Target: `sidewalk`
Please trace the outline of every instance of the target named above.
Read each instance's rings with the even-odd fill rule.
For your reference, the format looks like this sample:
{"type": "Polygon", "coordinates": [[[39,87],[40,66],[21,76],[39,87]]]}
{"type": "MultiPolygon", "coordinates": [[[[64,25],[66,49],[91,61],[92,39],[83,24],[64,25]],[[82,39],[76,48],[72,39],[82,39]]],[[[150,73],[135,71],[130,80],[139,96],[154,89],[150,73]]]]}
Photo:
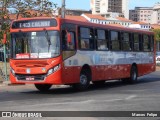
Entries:
{"type": "Polygon", "coordinates": [[[160,66],[156,66],[156,71],[160,71],[160,66]]]}
{"type": "Polygon", "coordinates": [[[0,86],[9,86],[22,85],[26,85],[24,84],[13,84],[8,80],[6,81],[5,79],[4,81],[0,80],[0,86]]]}
{"type": "MultiPolygon", "coordinates": [[[[28,85],[30,84],[12,84],[9,80],[7,81],[0,81],[0,86],[17,86],[28,85]]],[[[66,86],[70,86],[68,85],[52,85],[56,88],[65,88],[66,86]]],[[[30,85],[32,85],[31,83],[30,85]]]]}

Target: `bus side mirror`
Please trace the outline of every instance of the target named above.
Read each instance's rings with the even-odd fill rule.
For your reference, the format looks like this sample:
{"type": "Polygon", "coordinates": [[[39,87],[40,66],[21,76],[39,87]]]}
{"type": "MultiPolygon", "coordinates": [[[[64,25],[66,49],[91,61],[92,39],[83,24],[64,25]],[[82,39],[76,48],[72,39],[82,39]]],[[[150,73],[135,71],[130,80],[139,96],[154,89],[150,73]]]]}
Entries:
{"type": "Polygon", "coordinates": [[[67,42],[70,43],[71,43],[71,34],[69,33],[67,33],[67,42]]]}
{"type": "Polygon", "coordinates": [[[2,43],[5,44],[6,44],[7,40],[7,35],[5,34],[4,33],[2,43]]]}

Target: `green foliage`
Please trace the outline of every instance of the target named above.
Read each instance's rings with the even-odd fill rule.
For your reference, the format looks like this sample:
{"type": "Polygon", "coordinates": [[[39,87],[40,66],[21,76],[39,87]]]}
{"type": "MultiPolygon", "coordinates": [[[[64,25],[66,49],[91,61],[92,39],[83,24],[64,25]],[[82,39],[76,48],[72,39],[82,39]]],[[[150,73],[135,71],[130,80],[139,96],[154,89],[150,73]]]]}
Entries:
{"type": "Polygon", "coordinates": [[[156,41],[160,41],[160,29],[154,29],[153,32],[154,32],[156,41]]]}
{"type": "Polygon", "coordinates": [[[52,9],[57,7],[57,5],[53,3],[48,0],[11,0],[10,3],[10,8],[12,8],[17,14],[17,19],[18,19],[19,15],[22,15],[22,17],[28,17],[41,16],[42,14],[46,14],[48,15],[52,13],[52,9]],[[39,11],[35,14],[34,12],[34,14],[29,11],[30,10],[34,10],[39,11]]]}
{"type": "Polygon", "coordinates": [[[50,16],[52,14],[52,10],[57,7],[57,4],[55,4],[51,2],[48,0],[0,0],[0,6],[1,4],[0,11],[0,25],[1,23],[0,32],[0,45],[1,43],[1,39],[3,39],[3,34],[4,32],[8,34],[9,34],[9,29],[11,21],[9,17],[9,13],[10,15],[9,9],[13,14],[13,10],[15,14],[16,12],[16,17],[18,20],[19,16],[24,17],[30,17],[41,16],[45,14],[46,16],[50,16]],[[32,13],[31,10],[35,10],[37,11],[36,13],[32,13]]]}

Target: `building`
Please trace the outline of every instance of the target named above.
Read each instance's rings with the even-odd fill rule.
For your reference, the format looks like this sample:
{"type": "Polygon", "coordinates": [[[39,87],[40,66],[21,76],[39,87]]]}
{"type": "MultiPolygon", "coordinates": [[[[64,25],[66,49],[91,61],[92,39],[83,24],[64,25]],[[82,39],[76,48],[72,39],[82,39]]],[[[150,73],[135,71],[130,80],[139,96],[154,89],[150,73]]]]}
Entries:
{"type": "Polygon", "coordinates": [[[129,16],[128,4],[128,0],[91,0],[90,4],[92,12],[92,14],[99,14],[104,16],[105,17],[114,17],[112,16],[118,17],[118,16],[127,18],[128,20],[129,16]]]}
{"type": "Polygon", "coordinates": [[[153,12],[153,7],[135,7],[135,9],[134,10],[130,10],[129,13],[129,19],[137,22],[141,22],[139,21],[144,22],[151,23],[152,21],[151,20],[151,16],[153,12]]]}
{"type": "Polygon", "coordinates": [[[153,8],[152,20],[152,24],[160,24],[160,3],[158,3],[154,5],[153,8]]]}
{"type": "Polygon", "coordinates": [[[75,20],[82,22],[89,22],[87,19],[82,16],[76,16],[70,15],[66,15],[65,17],[66,19],[75,20]]]}
{"type": "Polygon", "coordinates": [[[134,22],[128,26],[131,28],[138,29],[146,30],[150,30],[151,28],[151,24],[143,22],[134,22]]]}
{"type": "MultiPolygon", "coordinates": [[[[78,9],[65,9],[65,15],[79,16],[84,13],[92,14],[91,13],[91,11],[84,10],[78,9]]],[[[54,9],[53,12],[53,16],[57,16],[61,15],[61,8],[56,8],[58,9],[54,9]]]]}
{"type": "Polygon", "coordinates": [[[105,18],[100,15],[87,14],[83,14],[80,16],[84,17],[87,21],[94,23],[101,24],[108,24],[108,21],[105,19],[107,18],[105,18]]]}
{"type": "Polygon", "coordinates": [[[109,25],[107,24],[113,25],[126,27],[130,27],[128,26],[134,22],[132,21],[122,17],[110,18],[112,17],[108,18],[103,17],[100,15],[87,14],[83,14],[80,16],[82,16],[88,21],[94,23],[101,24],[105,24],[109,25]]]}
{"type": "Polygon", "coordinates": [[[132,21],[122,17],[116,17],[117,21],[116,20],[116,24],[119,24],[125,27],[129,27],[129,25],[130,25],[134,22],[132,21]]]}
{"type": "Polygon", "coordinates": [[[91,13],[91,11],[84,10],[78,9],[66,9],[66,15],[70,15],[79,16],[84,13],[92,14],[91,13]]]}
{"type": "Polygon", "coordinates": [[[134,10],[130,10],[129,13],[129,19],[137,22],[144,22],[152,24],[157,24],[159,23],[160,25],[160,3],[156,3],[153,7],[135,7],[135,8],[134,10]]]}

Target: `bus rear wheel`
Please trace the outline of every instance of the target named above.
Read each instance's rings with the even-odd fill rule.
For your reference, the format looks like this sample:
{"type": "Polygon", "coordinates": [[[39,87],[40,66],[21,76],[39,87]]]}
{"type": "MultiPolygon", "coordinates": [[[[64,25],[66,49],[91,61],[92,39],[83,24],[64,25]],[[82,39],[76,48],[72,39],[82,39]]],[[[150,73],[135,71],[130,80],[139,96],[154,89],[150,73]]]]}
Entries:
{"type": "Polygon", "coordinates": [[[82,71],[79,78],[79,83],[73,85],[73,87],[74,89],[82,91],[87,89],[89,87],[90,83],[90,78],[91,80],[90,74],[86,71],[82,71]]]}
{"type": "Polygon", "coordinates": [[[121,79],[124,83],[128,83],[132,84],[137,82],[138,73],[137,68],[134,64],[131,68],[130,75],[130,77],[129,78],[125,78],[121,79]]]}
{"type": "Polygon", "coordinates": [[[137,81],[138,74],[137,69],[137,68],[134,64],[131,69],[130,75],[130,79],[129,82],[132,83],[136,83],[137,81]]]}
{"type": "Polygon", "coordinates": [[[35,86],[39,91],[44,92],[48,91],[51,87],[53,85],[49,84],[35,84],[35,86]]]}

